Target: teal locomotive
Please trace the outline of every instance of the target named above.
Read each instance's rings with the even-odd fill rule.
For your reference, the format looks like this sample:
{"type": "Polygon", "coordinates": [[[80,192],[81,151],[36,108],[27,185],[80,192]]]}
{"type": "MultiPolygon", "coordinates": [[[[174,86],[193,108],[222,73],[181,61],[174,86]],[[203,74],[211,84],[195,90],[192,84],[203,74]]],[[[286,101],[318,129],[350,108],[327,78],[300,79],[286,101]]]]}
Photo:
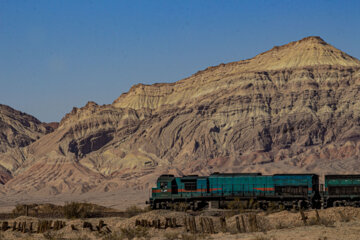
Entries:
{"type": "Polygon", "coordinates": [[[163,209],[168,208],[174,204],[182,202],[186,202],[193,209],[198,209],[208,205],[218,208],[226,206],[227,202],[232,201],[237,199],[241,201],[255,201],[261,209],[266,209],[270,206],[281,206],[284,208],[324,208],[336,206],[360,206],[360,175],[325,175],[324,180],[324,184],[319,184],[319,176],[315,174],[286,174],[264,175],[260,173],[215,173],[208,176],[201,176],[193,175],[181,177],[176,177],[173,175],[162,175],[158,178],[156,188],[152,188],[152,195],[147,203],[154,209],[163,209]]]}
{"type": "Polygon", "coordinates": [[[215,173],[208,176],[201,176],[193,175],[181,177],[176,177],[173,175],[162,175],[158,178],[156,188],[152,188],[152,195],[147,203],[154,209],[162,209],[169,208],[173,203],[186,202],[190,205],[192,209],[198,209],[208,205],[216,208],[225,206],[227,202],[238,199],[241,201],[255,201],[261,209],[265,209],[274,204],[288,208],[313,208],[321,206],[321,198],[319,188],[319,176],[315,174],[286,174],[264,175],[260,173],[215,173]]]}

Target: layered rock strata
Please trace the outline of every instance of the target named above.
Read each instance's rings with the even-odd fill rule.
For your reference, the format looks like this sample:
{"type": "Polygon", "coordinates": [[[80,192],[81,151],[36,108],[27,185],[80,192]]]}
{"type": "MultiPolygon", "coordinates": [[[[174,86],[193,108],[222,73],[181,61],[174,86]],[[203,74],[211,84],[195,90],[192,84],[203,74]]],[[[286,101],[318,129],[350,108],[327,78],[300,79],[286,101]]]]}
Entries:
{"type": "Polygon", "coordinates": [[[43,136],[27,147],[22,168],[14,171],[17,176],[6,184],[8,188],[20,191],[24,188],[58,194],[64,192],[108,191],[125,187],[144,189],[161,173],[170,172],[177,174],[207,174],[214,171],[261,171],[265,173],[313,171],[322,174],[332,172],[353,172],[359,170],[360,132],[360,61],[333,47],[318,37],[309,37],[299,41],[276,47],[251,59],[210,67],[176,83],[147,85],[138,84],[122,95],[111,104],[100,106],[92,102],[81,108],[75,108],[64,117],[55,131],[43,136]]]}

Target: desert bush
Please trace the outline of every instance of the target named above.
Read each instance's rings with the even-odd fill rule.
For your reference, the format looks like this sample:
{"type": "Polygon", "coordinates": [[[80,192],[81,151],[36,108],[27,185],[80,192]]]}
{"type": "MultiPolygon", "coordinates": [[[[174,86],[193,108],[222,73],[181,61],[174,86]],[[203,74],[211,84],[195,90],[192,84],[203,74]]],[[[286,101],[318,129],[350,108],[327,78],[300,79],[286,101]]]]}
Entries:
{"type": "Polygon", "coordinates": [[[164,239],[170,240],[174,240],[179,239],[180,232],[165,232],[164,237],[166,238],[164,239]]]}
{"type": "Polygon", "coordinates": [[[149,237],[148,229],[147,229],[143,227],[137,226],[139,227],[131,228],[121,228],[120,230],[121,232],[120,237],[126,238],[130,240],[136,238],[143,238],[147,239],[151,237],[149,237]]]}
{"type": "Polygon", "coordinates": [[[327,218],[321,218],[320,220],[320,224],[325,226],[328,227],[334,227],[335,221],[327,218]]]}
{"type": "Polygon", "coordinates": [[[283,205],[277,205],[277,204],[273,202],[269,202],[267,208],[266,207],[266,211],[265,215],[267,215],[271,214],[280,210],[283,210],[283,205]]]}
{"type": "Polygon", "coordinates": [[[63,240],[64,238],[63,239],[63,235],[64,234],[53,231],[49,231],[44,233],[43,232],[43,237],[47,240],[63,240]]]}
{"type": "Polygon", "coordinates": [[[174,203],[170,204],[170,207],[172,210],[184,212],[189,209],[190,209],[190,207],[189,203],[183,202],[177,202],[179,203],[174,203]]]}
{"type": "Polygon", "coordinates": [[[226,205],[227,208],[230,209],[235,210],[239,210],[241,211],[245,209],[255,209],[259,208],[259,202],[253,199],[251,199],[248,201],[242,201],[238,198],[236,198],[232,201],[229,201],[226,205]]]}
{"type": "Polygon", "coordinates": [[[312,225],[322,225],[326,227],[333,227],[335,222],[336,221],[326,218],[322,218],[318,219],[314,217],[313,217],[309,219],[308,218],[307,225],[311,226],[312,225]]]}
{"type": "Polygon", "coordinates": [[[55,217],[61,215],[62,213],[62,206],[58,206],[53,204],[47,204],[49,203],[45,204],[20,204],[16,205],[12,212],[15,215],[25,215],[26,213],[26,207],[28,210],[29,215],[45,214],[55,217]]]}
{"type": "Polygon", "coordinates": [[[197,239],[197,235],[193,234],[192,234],[185,233],[181,234],[181,239],[186,240],[196,240],[197,239]]]}
{"type": "Polygon", "coordinates": [[[255,240],[275,240],[277,239],[273,236],[267,236],[264,234],[258,234],[260,235],[256,235],[254,239],[255,240]]]}
{"type": "Polygon", "coordinates": [[[204,239],[208,238],[208,234],[202,233],[196,234],[186,233],[182,233],[181,235],[181,239],[184,240],[191,240],[204,239]]]}
{"type": "Polygon", "coordinates": [[[238,198],[235,198],[234,200],[227,203],[227,207],[228,209],[237,210],[242,210],[246,207],[246,203],[245,203],[238,198]]]}
{"type": "Polygon", "coordinates": [[[70,202],[71,203],[66,203],[63,208],[63,213],[65,217],[69,219],[76,218],[86,218],[91,216],[92,209],[90,204],[86,203],[70,202]]]}
{"type": "Polygon", "coordinates": [[[120,240],[124,239],[124,238],[120,232],[113,232],[109,234],[108,234],[101,239],[103,240],[120,240]]]}
{"type": "Polygon", "coordinates": [[[350,215],[346,215],[341,211],[338,212],[340,216],[340,221],[343,222],[348,222],[352,220],[354,218],[350,215]]]}
{"type": "Polygon", "coordinates": [[[284,224],[285,223],[280,222],[274,227],[277,229],[283,229],[288,227],[284,224]]]}
{"type": "Polygon", "coordinates": [[[149,207],[145,207],[144,209],[139,207],[135,205],[134,205],[127,207],[125,211],[130,217],[133,216],[137,215],[141,213],[147,212],[151,210],[149,207]]]}
{"type": "Polygon", "coordinates": [[[327,240],[329,239],[325,236],[323,237],[318,238],[318,240],[327,240]]]}
{"type": "Polygon", "coordinates": [[[89,203],[85,203],[71,202],[65,204],[65,206],[56,205],[47,203],[45,204],[19,204],[11,211],[15,215],[25,215],[27,209],[30,216],[34,216],[36,217],[40,216],[53,217],[64,217],[71,218],[92,217],[97,216],[100,214],[115,211],[112,209],[95,204],[89,203]]]}
{"type": "Polygon", "coordinates": [[[91,238],[89,236],[85,235],[81,235],[77,236],[74,240],[91,240],[91,238]]]}

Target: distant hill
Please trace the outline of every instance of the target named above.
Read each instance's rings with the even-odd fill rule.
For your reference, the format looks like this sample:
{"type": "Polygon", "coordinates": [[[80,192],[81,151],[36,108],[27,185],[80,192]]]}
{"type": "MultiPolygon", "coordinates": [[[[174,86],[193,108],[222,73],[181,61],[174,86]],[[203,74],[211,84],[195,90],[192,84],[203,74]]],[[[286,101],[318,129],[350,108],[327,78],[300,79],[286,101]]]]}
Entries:
{"type": "Polygon", "coordinates": [[[22,164],[25,159],[23,152],[24,148],[44,135],[54,130],[53,126],[42,123],[34,117],[25,113],[16,110],[8,106],[0,104],[0,183],[4,183],[11,179],[11,173],[17,170],[22,164]]]}
{"type": "MultiPolygon", "coordinates": [[[[100,106],[92,102],[81,108],[75,108],[62,119],[59,125],[53,132],[34,120],[24,124],[16,120],[19,133],[0,145],[3,150],[27,146],[21,155],[14,155],[16,160],[1,164],[15,176],[4,185],[3,193],[41,193],[55,195],[63,193],[82,194],[88,192],[104,192],[124,188],[147,191],[159,174],[169,172],[179,175],[186,174],[208,174],[214,171],[235,172],[239,171],[273,173],[287,172],[346,173],[359,172],[360,130],[360,61],[332,46],[319,37],[309,37],[274,48],[251,59],[210,67],[176,83],[147,85],[137,84],[111,104],[100,106]]],[[[1,132],[11,132],[11,127],[5,127],[1,132]]]]}

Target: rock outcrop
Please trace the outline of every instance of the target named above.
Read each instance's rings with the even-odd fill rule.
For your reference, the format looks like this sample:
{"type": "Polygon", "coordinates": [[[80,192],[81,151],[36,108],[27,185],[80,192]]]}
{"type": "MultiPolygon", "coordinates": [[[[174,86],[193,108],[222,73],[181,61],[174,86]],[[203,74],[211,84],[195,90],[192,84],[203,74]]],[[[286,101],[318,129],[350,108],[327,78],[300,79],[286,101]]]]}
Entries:
{"type": "Polygon", "coordinates": [[[5,185],[8,189],[42,191],[58,194],[64,192],[108,191],[124,187],[143,189],[161,173],[170,172],[177,174],[207,174],[213,171],[261,171],[266,173],[311,171],[319,173],[338,172],[353,172],[359,170],[360,134],[360,61],[331,46],[319,37],[310,37],[275,48],[251,59],[210,67],[176,83],[147,85],[138,84],[122,95],[111,104],[100,106],[92,102],[81,108],[75,108],[63,118],[55,131],[45,135],[27,147],[22,167],[14,171],[16,177],[5,185]]]}
{"type": "Polygon", "coordinates": [[[14,109],[8,106],[0,104],[0,183],[3,184],[7,182],[13,176],[10,174],[18,169],[25,159],[24,155],[25,147],[38,139],[42,136],[53,131],[55,129],[51,126],[41,122],[34,117],[14,109]]]}

